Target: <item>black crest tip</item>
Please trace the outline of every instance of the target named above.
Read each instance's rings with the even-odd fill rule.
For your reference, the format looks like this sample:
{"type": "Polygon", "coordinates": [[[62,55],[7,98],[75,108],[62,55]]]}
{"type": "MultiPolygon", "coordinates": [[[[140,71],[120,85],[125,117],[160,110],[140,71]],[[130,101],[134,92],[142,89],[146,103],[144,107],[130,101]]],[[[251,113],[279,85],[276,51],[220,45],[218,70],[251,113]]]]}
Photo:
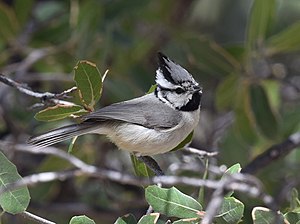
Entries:
{"type": "Polygon", "coordinates": [[[168,67],[168,64],[167,66],[166,61],[170,61],[168,57],[161,52],[158,52],[157,54],[159,66],[161,67],[166,66],[168,67]]]}

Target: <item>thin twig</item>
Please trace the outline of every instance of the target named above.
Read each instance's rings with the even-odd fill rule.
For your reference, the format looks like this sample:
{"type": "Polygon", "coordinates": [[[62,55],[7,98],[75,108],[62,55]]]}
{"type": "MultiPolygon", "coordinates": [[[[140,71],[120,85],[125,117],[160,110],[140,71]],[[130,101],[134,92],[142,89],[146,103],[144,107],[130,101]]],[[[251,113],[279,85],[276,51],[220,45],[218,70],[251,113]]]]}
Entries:
{"type": "Polygon", "coordinates": [[[35,222],[35,223],[44,224],[55,224],[55,222],[50,221],[38,216],[31,213],[27,211],[25,211],[19,214],[20,215],[25,218],[29,220],[31,220],[35,222]]]}
{"type": "Polygon", "coordinates": [[[218,155],[218,152],[210,152],[202,150],[201,150],[194,148],[190,147],[186,147],[182,149],[184,149],[184,151],[200,156],[201,158],[208,157],[214,157],[218,155]]]}
{"type": "Polygon", "coordinates": [[[67,95],[77,90],[77,87],[73,87],[60,93],[55,94],[55,93],[46,92],[42,93],[33,91],[26,85],[22,83],[19,83],[7,77],[0,73],[0,82],[4,83],[7,85],[15,88],[22,93],[23,93],[30,96],[41,99],[43,102],[48,101],[55,104],[73,105],[75,104],[67,101],[61,100],[58,99],[68,98],[68,96],[67,95]]]}
{"type": "Polygon", "coordinates": [[[260,182],[254,176],[242,174],[238,173],[226,175],[219,181],[207,207],[203,218],[201,224],[211,224],[214,218],[218,213],[220,209],[225,196],[229,191],[229,189],[241,192],[246,194],[254,198],[260,198],[268,207],[274,211],[277,211],[278,207],[274,200],[271,196],[266,194],[262,191],[260,182]]]}
{"type": "Polygon", "coordinates": [[[56,180],[62,180],[73,177],[80,176],[90,176],[101,179],[106,179],[123,184],[127,184],[139,186],[146,186],[152,184],[156,184],[160,183],[166,186],[182,185],[198,187],[203,186],[212,189],[220,189],[217,191],[228,191],[233,190],[242,192],[252,197],[261,197],[266,205],[272,208],[273,199],[262,192],[260,181],[253,176],[246,174],[234,174],[225,176],[225,180],[205,180],[198,178],[179,176],[161,176],[150,178],[142,178],[115,171],[103,169],[87,164],[76,157],[54,147],[49,147],[42,150],[37,150],[31,146],[20,144],[14,145],[8,142],[0,141],[0,148],[11,151],[12,149],[19,151],[36,154],[49,154],[64,159],[76,167],[77,169],[73,170],[54,172],[49,172],[34,174],[23,178],[19,181],[9,185],[4,188],[0,188],[0,194],[10,190],[29,185],[56,180]],[[226,182],[228,178],[230,180],[226,182]]]}

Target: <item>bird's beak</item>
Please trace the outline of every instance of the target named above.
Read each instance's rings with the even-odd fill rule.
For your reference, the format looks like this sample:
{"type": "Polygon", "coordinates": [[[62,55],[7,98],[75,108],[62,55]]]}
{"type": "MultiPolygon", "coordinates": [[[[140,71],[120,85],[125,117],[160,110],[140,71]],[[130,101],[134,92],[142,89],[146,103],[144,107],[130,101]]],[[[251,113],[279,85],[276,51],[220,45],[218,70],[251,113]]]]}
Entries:
{"type": "Polygon", "coordinates": [[[196,86],[193,86],[193,92],[201,92],[202,94],[202,87],[198,85],[194,85],[196,86]]]}

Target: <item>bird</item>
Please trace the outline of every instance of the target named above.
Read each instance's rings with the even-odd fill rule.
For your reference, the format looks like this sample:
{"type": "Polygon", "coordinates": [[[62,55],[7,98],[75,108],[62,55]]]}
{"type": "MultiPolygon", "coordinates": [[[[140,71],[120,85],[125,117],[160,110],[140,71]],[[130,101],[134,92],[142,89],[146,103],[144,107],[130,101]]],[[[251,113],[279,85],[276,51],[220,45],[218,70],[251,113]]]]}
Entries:
{"type": "Polygon", "coordinates": [[[74,137],[89,134],[98,134],[107,136],[119,149],[125,150],[138,156],[151,156],[168,152],[175,148],[181,142],[195,129],[199,122],[202,92],[202,88],[199,84],[187,70],[172,60],[162,53],[158,51],[158,67],[155,78],[156,86],[154,91],[148,94],[135,98],[106,106],[81,117],[81,123],[64,126],[33,137],[29,138],[28,143],[36,147],[43,148],[74,137]]]}

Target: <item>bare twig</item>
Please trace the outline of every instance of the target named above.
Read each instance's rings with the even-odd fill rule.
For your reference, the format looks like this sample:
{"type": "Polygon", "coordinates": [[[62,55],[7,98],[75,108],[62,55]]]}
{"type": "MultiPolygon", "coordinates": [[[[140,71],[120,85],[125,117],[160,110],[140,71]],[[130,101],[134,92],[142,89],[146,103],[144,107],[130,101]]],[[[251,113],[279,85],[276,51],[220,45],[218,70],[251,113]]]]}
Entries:
{"type": "Polygon", "coordinates": [[[48,101],[55,104],[74,105],[73,103],[66,101],[62,100],[58,100],[61,99],[69,97],[66,95],[68,94],[78,89],[76,88],[78,87],[73,87],[69,89],[57,94],[48,92],[43,93],[37,92],[32,91],[27,85],[20,83],[17,82],[7,77],[0,73],[0,82],[4,83],[9,86],[16,88],[19,91],[27,95],[37,98],[41,99],[43,102],[48,101]]]}
{"type": "Polygon", "coordinates": [[[268,165],[278,159],[282,158],[287,155],[294,149],[300,146],[300,132],[295,132],[297,133],[292,134],[288,139],[278,144],[272,146],[264,152],[263,153],[259,155],[245,167],[242,171],[244,173],[254,174],[255,173],[264,167],[268,165]]]}
{"type": "Polygon", "coordinates": [[[52,55],[56,53],[65,49],[67,48],[64,44],[60,46],[51,47],[39,48],[35,49],[24,47],[18,49],[24,54],[27,54],[25,58],[21,61],[16,63],[10,64],[2,69],[5,73],[14,73],[19,76],[22,74],[26,73],[32,66],[34,64],[40,60],[50,55],[52,55]]]}
{"type": "Polygon", "coordinates": [[[55,224],[54,222],[50,221],[38,216],[26,211],[23,212],[19,214],[21,215],[21,216],[29,220],[31,220],[35,222],[35,223],[44,224],[55,224]]]}
{"type": "MultiPolygon", "coordinates": [[[[19,181],[0,189],[0,194],[4,192],[24,186],[31,185],[43,182],[47,182],[55,180],[65,180],[63,179],[79,176],[90,176],[102,179],[106,179],[123,184],[127,184],[139,186],[146,186],[152,184],[156,184],[160,183],[165,186],[184,185],[197,187],[202,186],[212,189],[216,189],[216,193],[213,195],[220,197],[221,193],[233,190],[245,193],[252,197],[260,197],[269,208],[274,208],[273,203],[273,199],[269,196],[263,193],[259,180],[252,176],[247,174],[238,174],[228,175],[221,179],[221,181],[217,180],[205,180],[198,178],[179,176],[159,176],[151,178],[142,178],[126,174],[116,171],[101,169],[87,164],[74,156],[67,153],[54,147],[49,147],[42,150],[37,150],[31,146],[19,144],[14,145],[10,143],[1,141],[0,144],[0,148],[10,150],[8,151],[14,150],[37,154],[49,154],[64,159],[76,167],[77,169],[73,170],[54,172],[47,172],[35,174],[25,177],[19,181]]],[[[220,206],[220,198],[214,199],[210,202],[216,204],[210,205],[216,212],[215,208],[220,206]],[[214,202],[218,200],[218,203],[214,202]]],[[[211,211],[207,214],[213,214],[211,211]]]]}
{"type": "Polygon", "coordinates": [[[220,187],[215,190],[212,196],[212,198],[206,209],[205,214],[201,222],[201,224],[211,224],[215,216],[217,215],[222,204],[225,193],[224,194],[224,189],[226,182],[224,181],[218,184],[220,184],[220,187]]]}
{"type": "Polygon", "coordinates": [[[201,150],[194,148],[190,147],[186,147],[182,149],[185,149],[183,150],[190,153],[195,154],[203,158],[204,157],[213,157],[218,155],[218,152],[210,152],[202,150],[201,150]]]}
{"type": "Polygon", "coordinates": [[[237,173],[234,173],[236,174],[226,175],[219,181],[217,186],[208,205],[203,219],[202,220],[201,224],[211,224],[214,218],[218,213],[221,207],[225,195],[228,193],[229,189],[234,190],[245,193],[250,196],[256,198],[260,198],[268,207],[274,211],[278,210],[278,207],[273,198],[262,191],[260,182],[254,176],[237,173]]]}

